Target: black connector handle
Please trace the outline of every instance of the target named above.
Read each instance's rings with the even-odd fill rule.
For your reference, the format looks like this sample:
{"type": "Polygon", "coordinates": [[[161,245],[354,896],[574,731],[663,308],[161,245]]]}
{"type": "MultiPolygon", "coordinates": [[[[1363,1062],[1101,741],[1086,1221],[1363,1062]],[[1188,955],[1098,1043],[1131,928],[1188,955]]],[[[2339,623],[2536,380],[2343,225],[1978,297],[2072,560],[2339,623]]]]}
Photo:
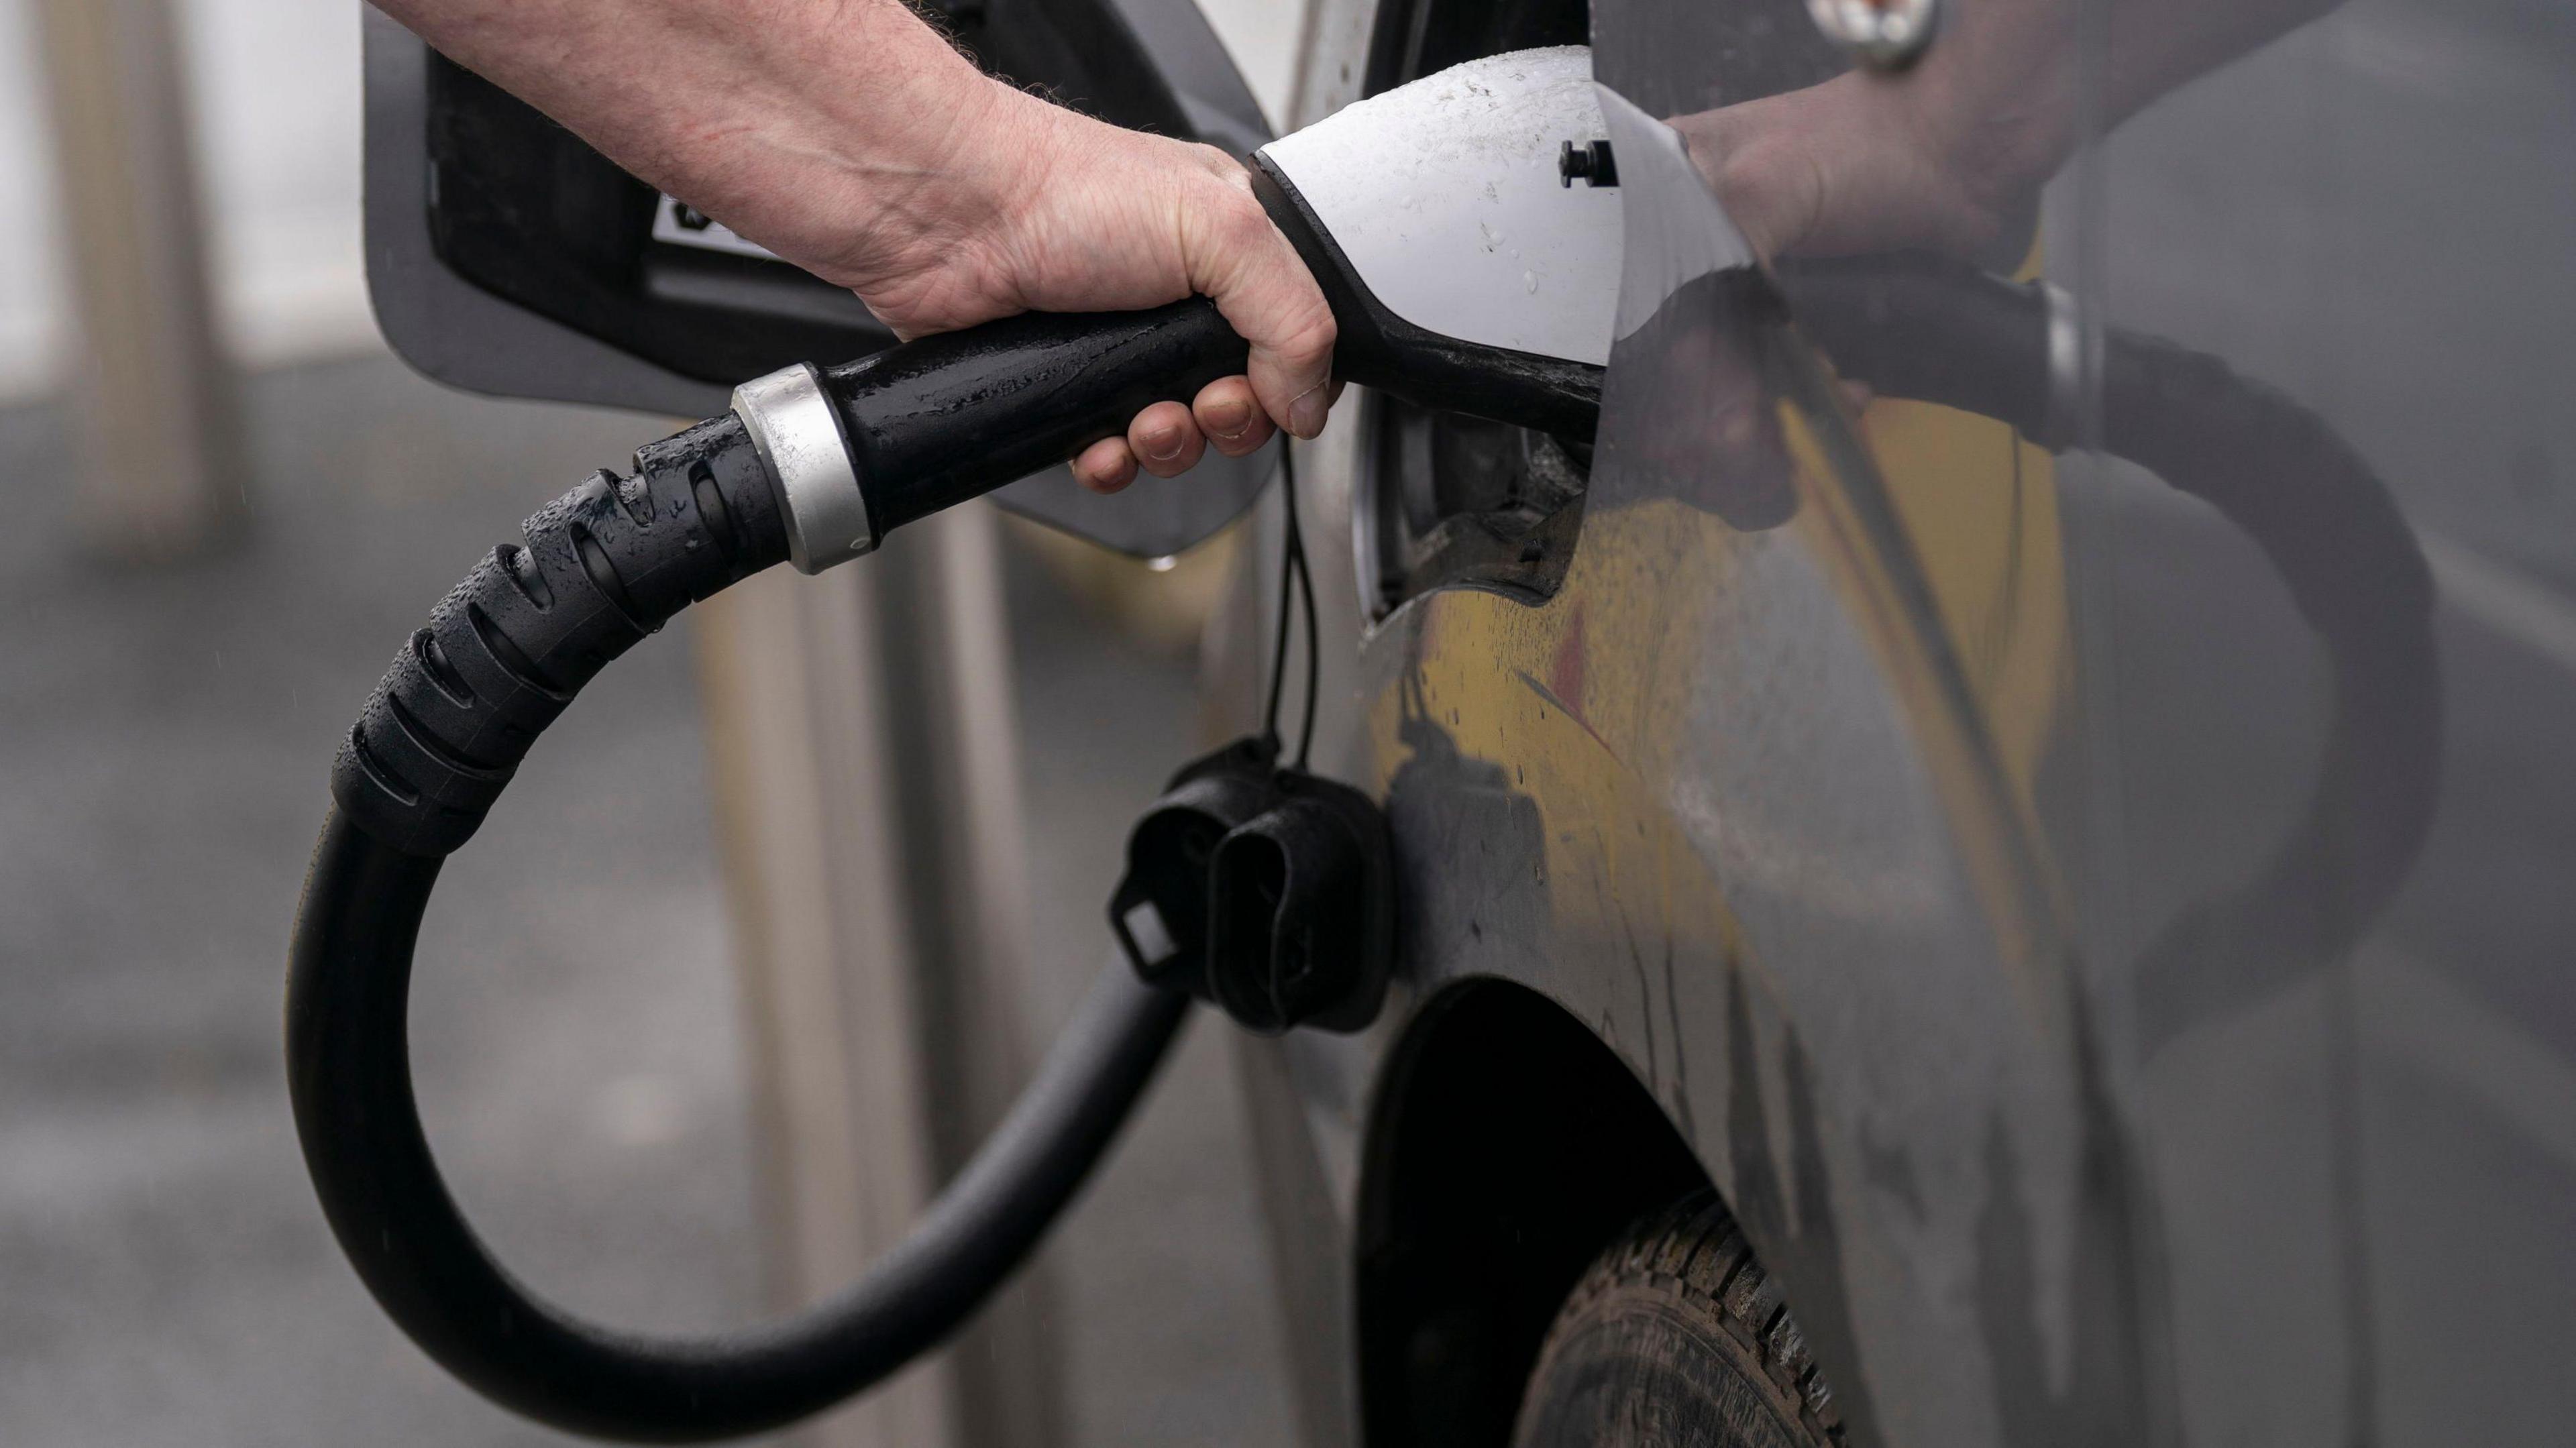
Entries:
{"type": "Polygon", "coordinates": [[[957,332],[927,337],[825,371],[825,388],[836,405],[857,475],[879,535],[1072,458],[1093,442],[1124,434],[1133,416],[1156,401],[1190,402],[1208,383],[1245,372],[1249,348],[1205,297],[1196,297],[1147,311],[1087,314],[1029,313],[957,332]]]}

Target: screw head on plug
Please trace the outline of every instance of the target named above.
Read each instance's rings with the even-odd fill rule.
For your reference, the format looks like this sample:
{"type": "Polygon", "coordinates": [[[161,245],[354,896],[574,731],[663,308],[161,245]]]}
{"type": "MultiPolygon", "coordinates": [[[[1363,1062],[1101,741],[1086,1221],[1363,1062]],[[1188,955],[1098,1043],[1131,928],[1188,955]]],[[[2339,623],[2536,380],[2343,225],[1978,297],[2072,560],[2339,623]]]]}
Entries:
{"type": "Polygon", "coordinates": [[[1618,186],[1618,176],[1610,140],[1598,139],[1579,146],[1570,139],[1561,143],[1559,165],[1561,187],[1570,187],[1576,179],[1582,179],[1590,186],[1597,188],[1618,186]]]}

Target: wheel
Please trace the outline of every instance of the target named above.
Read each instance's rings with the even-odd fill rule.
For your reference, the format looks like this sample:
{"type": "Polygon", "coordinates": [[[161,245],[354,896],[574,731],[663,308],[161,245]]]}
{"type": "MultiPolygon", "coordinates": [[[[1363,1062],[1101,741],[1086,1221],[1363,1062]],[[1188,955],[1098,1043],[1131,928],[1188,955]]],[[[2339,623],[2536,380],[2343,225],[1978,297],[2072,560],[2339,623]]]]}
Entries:
{"type": "Polygon", "coordinates": [[[1528,1382],[1514,1434],[1515,1448],[1840,1448],[1844,1435],[1829,1392],[1776,1286],[1723,1206],[1702,1191],[1637,1223],[1593,1263],[1558,1312],[1528,1382]]]}

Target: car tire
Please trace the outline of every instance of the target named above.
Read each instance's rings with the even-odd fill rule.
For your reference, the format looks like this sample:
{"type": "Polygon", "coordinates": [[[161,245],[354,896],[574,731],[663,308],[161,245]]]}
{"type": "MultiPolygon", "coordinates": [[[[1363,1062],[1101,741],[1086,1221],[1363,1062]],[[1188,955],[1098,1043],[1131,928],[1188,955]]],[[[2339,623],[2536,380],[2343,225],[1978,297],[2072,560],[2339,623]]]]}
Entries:
{"type": "Polygon", "coordinates": [[[1832,1398],[1776,1283],[1760,1264],[1731,1216],[1713,1195],[1702,1191],[1640,1220],[1594,1262],[1560,1307],[1526,1387],[1513,1439],[1515,1448],[1840,1448],[1844,1438],[1832,1398]]]}

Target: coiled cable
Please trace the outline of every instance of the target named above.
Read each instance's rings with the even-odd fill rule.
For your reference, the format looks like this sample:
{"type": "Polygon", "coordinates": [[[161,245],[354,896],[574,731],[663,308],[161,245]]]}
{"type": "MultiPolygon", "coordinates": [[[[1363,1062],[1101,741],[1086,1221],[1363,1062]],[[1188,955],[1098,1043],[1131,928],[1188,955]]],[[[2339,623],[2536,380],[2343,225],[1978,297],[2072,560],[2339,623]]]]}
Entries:
{"type": "Polygon", "coordinates": [[[842,1295],[785,1323],[696,1338],[651,1338],[588,1324],[549,1304],[503,1269],[468,1226],[440,1176],[421,1127],[407,1059],[406,1002],[417,933],[444,855],[466,843],[536,738],[591,676],[688,604],[788,556],[779,509],[741,423],[728,415],[640,451],[634,478],[597,474],[528,520],[522,544],[503,545],[474,567],[397,657],[344,743],[333,773],[334,804],[312,861],[291,950],[287,1010],[288,1083],[306,1163],[333,1232],[379,1303],[434,1360],[492,1400],[560,1430],[636,1441],[693,1442],[755,1433],[813,1413],[875,1382],[947,1336],[1023,1261],[1107,1147],[1174,1037],[1188,998],[1146,988],[1119,964],[1105,974],[1007,1117],[901,1244],[842,1295]]]}

